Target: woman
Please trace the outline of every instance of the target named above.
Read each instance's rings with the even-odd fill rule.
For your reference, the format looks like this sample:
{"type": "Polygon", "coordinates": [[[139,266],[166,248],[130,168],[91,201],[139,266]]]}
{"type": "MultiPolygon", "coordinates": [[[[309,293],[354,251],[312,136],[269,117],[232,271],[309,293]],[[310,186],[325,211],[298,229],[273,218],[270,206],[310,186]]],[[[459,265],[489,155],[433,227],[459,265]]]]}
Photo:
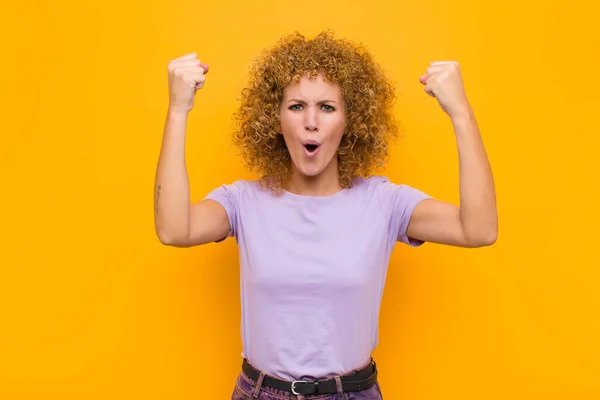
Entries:
{"type": "Polygon", "coordinates": [[[464,91],[459,65],[452,61],[433,62],[419,79],[428,94],[435,97],[454,125],[460,161],[460,207],[436,199],[411,186],[391,183],[386,177],[370,174],[385,161],[390,140],[398,135],[391,110],[395,92],[377,64],[362,46],[335,38],[327,31],[310,40],[297,33],[283,39],[256,59],[236,117],[238,128],[234,138],[246,163],[261,176],[257,181],[240,180],[214,189],[205,199],[190,206],[184,151],[186,118],[192,108],[195,92],[203,86],[208,68],[193,52],[169,63],[170,103],[156,176],[155,211],[156,232],[163,244],[186,248],[235,236],[240,251],[241,277],[243,365],[231,399],[381,399],[376,364],[370,356],[377,343],[379,310],[390,254],[397,241],[416,247],[428,242],[474,248],[494,243],[497,235],[497,216],[492,173],[471,107],[464,91]]]}

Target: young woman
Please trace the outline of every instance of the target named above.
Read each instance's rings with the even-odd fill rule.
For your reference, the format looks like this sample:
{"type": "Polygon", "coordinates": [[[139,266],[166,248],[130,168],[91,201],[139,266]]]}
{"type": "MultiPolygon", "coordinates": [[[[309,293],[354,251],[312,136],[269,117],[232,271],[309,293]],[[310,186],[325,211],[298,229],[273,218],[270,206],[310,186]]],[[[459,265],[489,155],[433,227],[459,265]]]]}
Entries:
{"type": "Polygon", "coordinates": [[[389,142],[398,134],[392,112],[394,91],[383,72],[363,46],[323,33],[310,40],[297,33],[282,39],[256,59],[236,117],[238,128],[234,138],[246,163],[261,176],[257,181],[240,180],[215,188],[203,200],[190,205],[188,180],[184,157],[186,119],[193,106],[196,91],[203,86],[208,68],[192,53],[169,62],[170,103],[156,175],[155,192],[155,228],[160,241],[169,246],[188,247],[235,237],[240,251],[241,277],[243,365],[231,399],[381,399],[376,364],[370,355],[377,344],[379,311],[390,254],[397,241],[414,247],[429,242],[465,247],[487,246],[495,242],[498,229],[495,195],[492,173],[473,113],[464,90],[458,62],[451,61],[432,62],[419,79],[426,93],[436,98],[453,123],[458,149],[460,168],[460,206],[436,199],[409,185],[392,183],[385,177],[370,174],[387,158],[389,142]]]}

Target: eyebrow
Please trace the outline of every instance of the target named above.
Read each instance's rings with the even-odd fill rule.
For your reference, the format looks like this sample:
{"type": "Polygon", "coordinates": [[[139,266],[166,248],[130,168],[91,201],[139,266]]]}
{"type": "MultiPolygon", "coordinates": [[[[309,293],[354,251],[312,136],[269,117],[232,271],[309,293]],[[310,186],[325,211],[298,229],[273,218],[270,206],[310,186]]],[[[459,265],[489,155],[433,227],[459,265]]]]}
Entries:
{"type": "MultiPolygon", "coordinates": [[[[326,99],[328,100],[324,100],[317,102],[317,104],[330,103],[336,103],[336,101],[326,99]]],[[[294,102],[306,104],[306,102],[300,99],[291,99],[287,101],[290,102],[294,102]]]]}

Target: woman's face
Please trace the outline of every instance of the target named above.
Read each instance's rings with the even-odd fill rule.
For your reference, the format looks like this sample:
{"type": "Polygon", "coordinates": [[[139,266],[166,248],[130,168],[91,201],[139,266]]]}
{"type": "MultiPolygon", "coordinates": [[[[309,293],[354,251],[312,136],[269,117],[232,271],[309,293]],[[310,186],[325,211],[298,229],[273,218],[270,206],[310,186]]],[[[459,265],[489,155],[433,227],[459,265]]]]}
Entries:
{"type": "Polygon", "coordinates": [[[281,131],[292,160],[293,167],[304,176],[315,176],[320,174],[324,171],[330,171],[337,174],[337,151],[346,126],[345,109],[340,87],[338,84],[325,80],[324,75],[320,74],[315,79],[311,80],[305,74],[298,83],[293,82],[284,88],[280,114],[281,131]]]}

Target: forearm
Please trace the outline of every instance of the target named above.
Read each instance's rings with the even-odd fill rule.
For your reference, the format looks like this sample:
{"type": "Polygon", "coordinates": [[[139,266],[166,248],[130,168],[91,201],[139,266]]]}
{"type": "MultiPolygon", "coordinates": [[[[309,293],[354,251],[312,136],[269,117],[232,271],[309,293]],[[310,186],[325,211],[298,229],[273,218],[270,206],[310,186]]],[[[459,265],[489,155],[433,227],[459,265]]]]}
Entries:
{"type": "Polygon", "coordinates": [[[496,241],[498,229],[498,220],[494,180],[491,168],[474,114],[471,109],[459,115],[452,117],[452,121],[457,141],[459,164],[460,203],[460,217],[466,239],[469,243],[478,244],[490,244],[496,241]]]}
{"type": "Polygon", "coordinates": [[[187,120],[187,113],[177,112],[169,110],[167,114],[161,148],[156,172],[154,190],[154,202],[155,206],[154,215],[156,233],[162,243],[168,243],[179,238],[184,237],[189,233],[190,194],[188,177],[185,160],[185,140],[187,120]]]}

